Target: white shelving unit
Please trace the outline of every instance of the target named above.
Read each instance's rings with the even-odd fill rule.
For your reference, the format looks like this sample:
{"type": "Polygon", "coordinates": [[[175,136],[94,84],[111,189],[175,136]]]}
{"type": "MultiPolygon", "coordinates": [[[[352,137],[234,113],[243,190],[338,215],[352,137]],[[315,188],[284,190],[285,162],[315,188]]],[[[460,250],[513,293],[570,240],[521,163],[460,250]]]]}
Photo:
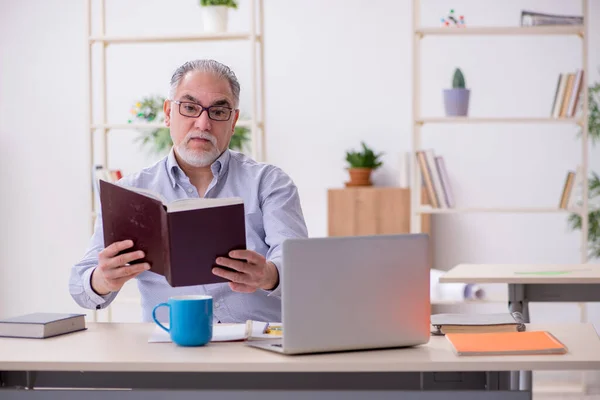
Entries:
{"type": "Polygon", "coordinates": [[[425,28],[415,27],[414,33],[422,37],[426,35],[430,36],[435,35],[445,36],[468,35],[578,35],[583,37],[585,28],[582,26],[535,26],[533,27],[472,27],[457,29],[439,27],[425,28]]]}
{"type": "MultiPolygon", "coordinates": [[[[263,0],[248,0],[250,11],[250,28],[248,32],[200,33],[171,35],[113,36],[106,33],[106,23],[105,0],[85,0],[86,40],[86,71],[88,78],[87,94],[89,102],[87,120],[89,140],[90,159],[89,172],[98,164],[108,167],[108,134],[121,130],[130,130],[138,128],[163,127],[161,123],[135,124],[107,120],[107,105],[109,101],[107,94],[107,62],[106,47],[124,44],[171,43],[194,42],[236,41],[248,44],[249,56],[248,60],[251,71],[251,102],[250,119],[239,121],[237,125],[251,128],[252,157],[260,161],[267,161],[264,116],[265,103],[264,92],[264,49],[262,37],[263,27],[263,0]],[[94,156],[96,151],[94,137],[97,131],[102,135],[101,146],[102,160],[97,160],[94,156]],[[93,71],[93,46],[100,46],[99,59],[99,69],[95,78],[93,71]],[[93,84],[95,79],[99,79],[98,105],[94,101],[93,84]],[[98,107],[100,116],[99,121],[93,121],[95,107],[98,107]],[[97,1],[97,13],[92,11],[93,1],[97,1]],[[97,32],[93,32],[93,21],[98,23],[97,32]]],[[[93,222],[96,217],[94,195],[90,190],[90,206],[93,232],[93,222]]],[[[119,296],[119,303],[139,302],[140,300],[119,296]]],[[[112,322],[112,305],[106,308],[106,319],[112,322]]],[[[94,309],[93,320],[98,321],[98,312],[94,309]]]]}
{"type": "MultiPolygon", "coordinates": [[[[440,209],[422,205],[421,190],[411,190],[411,232],[416,233],[421,232],[421,214],[505,213],[562,213],[573,212],[587,216],[588,212],[588,71],[588,48],[589,0],[582,0],[584,26],[546,26],[524,27],[476,27],[454,28],[421,27],[420,12],[420,0],[413,0],[413,77],[412,82],[413,104],[412,127],[412,154],[421,149],[421,128],[426,124],[536,124],[579,125],[582,129],[582,141],[581,166],[584,177],[582,185],[582,208],[577,210],[568,210],[550,207],[477,207],[440,209]],[[421,115],[420,54],[421,41],[428,36],[480,36],[483,35],[509,36],[532,35],[575,35],[581,38],[582,52],[583,85],[582,96],[582,115],[575,118],[548,118],[533,117],[529,118],[467,117],[427,117],[421,115]]],[[[587,262],[588,244],[588,218],[582,218],[581,241],[581,263],[587,262]]],[[[413,160],[411,179],[411,188],[421,188],[421,173],[416,159],[412,156],[413,160]]]]}
{"type": "MultiPolygon", "coordinates": [[[[580,255],[581,263],[587,263],[588,259],[588,145],[588,115],[589,111],[588,96],[588,62],[589,12],[589,0],[581,0],[584,22],[583,26],[545,26],[523,27],[467,27],[463,28],[421,27],[420,10],[420,0],[413,0],[413,62],[412,71],[413,75],[412,154],[421,149],[421,128],[426,124],[536,124],[579,125],[582,131],[581,142],[581,166],[584,178],[582,184],[582,207],[575,210],[567,210],[555,207],[477,207],[442,209],[421,205],[421,190],[411,190],[411,232],[416,233],[421,232],[421,214],[507,213],[576,213],[582,216],[580,255]],[[421,115],[420,54],[421,41],[428,36],[444,37],[467,36],[481,36],[483,35],[506,36],[522,36],[541,35],[554,36],[575,35],[581,39],[582,51],[581,69],[583,69],[582,114],[575,118],[545,118],[533,117],[529,118],[467,117],[429,117],[421,115]]],[[[548,393],[581,392],[586,390],[585,380],[582,386],[572,387],[563,385],[548,387],[536,386],[534,391],[548,393]]],[[[421,188],[421,172],[416,157],[411,157],[413,161],[411,168],[411,188],[421,188]]],[[[580,321],[587,321],[587,312],[585,304],[580,304],[580,321]]]]}

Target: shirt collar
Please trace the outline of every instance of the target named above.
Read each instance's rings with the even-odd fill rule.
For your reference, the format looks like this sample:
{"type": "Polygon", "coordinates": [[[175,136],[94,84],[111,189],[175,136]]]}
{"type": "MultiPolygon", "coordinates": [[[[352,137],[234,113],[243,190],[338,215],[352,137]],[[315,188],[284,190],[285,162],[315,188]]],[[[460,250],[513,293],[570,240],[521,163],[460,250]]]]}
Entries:
{"type": "Polygon", "coordinates": [[[215,161],[211,166],[211,168],[213,175],[220,178],[227,172],[230,158],[231,157],[229,148],[225,150],[215,161]]]}
{"type": "Polygon", "coordinates": [[[172,147],[167,158],[167,172],[173,188],[177,187],[176,186],[176,177],[178,173],[184,174],[183,173],[183,171],[179,166],[175,157],[174,150],[174,148],[172,147]]]}
{"type": "MultiPolygon", "coordinates": [[[[166,164],[169,178],[174,189],[176,187],[177,177],[178,174],[185,174],[177,162],[174,152],[174,148],[172,147],[167,158],[166,164]]],[[[230,150],[226,149],[213,163],[211,166],[211,170],[214,176],[220,177],[227,173],[230,157],[230,150]]]]}

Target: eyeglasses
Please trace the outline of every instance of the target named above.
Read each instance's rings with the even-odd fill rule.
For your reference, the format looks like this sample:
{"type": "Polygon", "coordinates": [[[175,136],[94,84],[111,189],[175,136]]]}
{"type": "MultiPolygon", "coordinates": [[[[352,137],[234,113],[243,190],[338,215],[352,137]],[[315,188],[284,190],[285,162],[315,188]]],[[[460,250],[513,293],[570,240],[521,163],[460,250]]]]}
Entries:
{"type": "Polygon", "coordinates": [[[200,116],[205,109],[208,113],[209,119],[216,121],[226,121],[230,119],[233,109],[229,107],[223,106],[214,106],[204,107],[196,103],[190,102],[186,102],[171,100],[171,102],[179,105],[179,113],[183,116],[192,118],[196,118],[200,116]]]}

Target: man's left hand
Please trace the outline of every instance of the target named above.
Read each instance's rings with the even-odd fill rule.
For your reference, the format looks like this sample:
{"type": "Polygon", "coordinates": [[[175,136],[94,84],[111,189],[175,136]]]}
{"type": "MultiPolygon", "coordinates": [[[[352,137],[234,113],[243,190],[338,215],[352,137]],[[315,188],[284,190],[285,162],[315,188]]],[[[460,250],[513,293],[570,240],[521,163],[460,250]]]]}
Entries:
{"type": "Polygon", "coordinates": [[[257,289],[272,290],[276,287],[279,281],[279,274],[276,267],[272,262],[268,262],[262,255],[250,250],[234,250],[229,253],[229,258],[225,257],[217,257],[216,264],[229,268],[233,271],[217,267],[213,268],[212,272],[216,275],[231,281],[229,285],[233,291],[247,293],[255,292],[257,289]]]}

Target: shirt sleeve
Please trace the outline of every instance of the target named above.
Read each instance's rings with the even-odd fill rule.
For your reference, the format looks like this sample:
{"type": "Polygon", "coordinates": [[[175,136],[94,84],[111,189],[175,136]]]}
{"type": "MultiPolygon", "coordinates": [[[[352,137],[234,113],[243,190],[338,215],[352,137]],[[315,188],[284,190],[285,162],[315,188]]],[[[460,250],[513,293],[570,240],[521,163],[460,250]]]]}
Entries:
{"type": "Polygon", "coordinates": [[[98,212],[95,223],[94,232],[91,238],[87,249],[82,259],[71,268],[69,284],[69,290],[70,294],[77,304],[86,309],[101,309],[107,307],[114,299],[118,292],[112,292],[106,295],[102,296],[96,293],[91,286],[91,278],[93,271],[98,264],[98,253],[104,249],[104,245],[101,213],[98,212]]]}
{"type": "Polygon", "coordinates": [[[281,285],[284,268],[282,261],[282,243],[289,238],[304,238],[308,237],[307,229],[303,215],[298,191],[296,186],[288,175],[278,168],[274,167],[265,175],[261,188],[261,207],[263,215],[263,222],[265,233],[265,242],[269,247],[266,257],[267,261],[271,261],[277,268],[279,275],[279,282],[276,288],[267,291],[269,296],[281,297],[281,285]]]}

